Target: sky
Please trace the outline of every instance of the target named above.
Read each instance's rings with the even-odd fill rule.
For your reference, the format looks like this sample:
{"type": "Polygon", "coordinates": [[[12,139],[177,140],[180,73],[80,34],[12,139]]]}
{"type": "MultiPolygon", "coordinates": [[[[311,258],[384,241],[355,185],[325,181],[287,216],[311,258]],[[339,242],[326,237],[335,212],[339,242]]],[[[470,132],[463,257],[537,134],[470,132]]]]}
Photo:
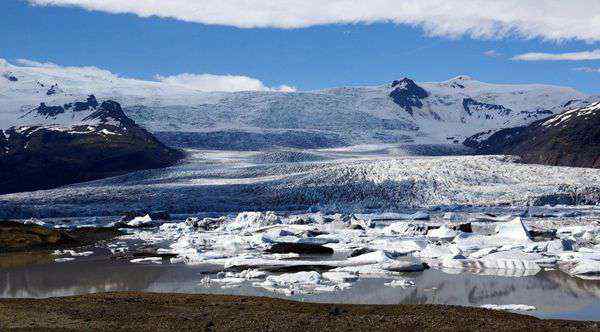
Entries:
{"type": "Polygon", "coordinates": [[[480,81],[496,83],[539,83],[570,86],[587,93],[600,93],[600,0],[454,0],[370,0],[168,0],[1,0],[0,5],[1,58],[13,63],[40,62],[72,67],[93,66],[126,77],[190,84],[207,91],[270,90],[312,90],[330,87],[383,84],[402,77],[409,77],[419,81],[443,81],[458,75],[468,75],[480,81]]]}

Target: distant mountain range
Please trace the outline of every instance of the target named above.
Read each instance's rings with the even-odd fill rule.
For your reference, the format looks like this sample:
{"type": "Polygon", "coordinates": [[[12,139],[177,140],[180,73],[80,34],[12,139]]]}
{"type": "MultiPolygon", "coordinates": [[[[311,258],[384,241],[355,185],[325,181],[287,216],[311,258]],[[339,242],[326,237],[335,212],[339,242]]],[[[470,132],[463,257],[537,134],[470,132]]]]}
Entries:
{"type": "Polygon", "coordinates": [[[131,171],[169,166],[185,156],[183,152],[167,147],[148,132],[126,116],[118,103],[110,100],[100,102],[91,94],[84,100],[58,105],[42,103],[19,118],[23,125],[0,130],[0,194],[51,188],[72,183],[97,179],[126,173],[131,171]]]}
{"type": "Polygon", "coordinates": [[[278,147],[317,148],[379,143],[440,144],[462,147],[463,143],[481,153],[518,155],[527,162],[561,165],[598,167],[598,104],[590,103],[591,97],[570,88],[536,84],[520,85],[483,83],[467,76],[459,76],[443,82],[418,82],[404,78],[380,86],[348,87],[302,92],[253,91],[243,92],[201,92],[187,86],[161,82],[122,78],[95,68],[75,68],[52,66],[17,66],[0,59],[0,194],[50,188],[70,183],[97,179],[131,171],[172,165],[185,156],[176,147],[235,150],[254,150],[278,147]]]}
{"type": "Polygon", "coordinates": [[[466,140],[465,144],[476,149],[479,153],[490,154],[507,154],[520,156],[524,162],[553,165],[567,166],[590,167],[600,168],[600,101],[584,102],[585,106],[574,108],[562,113],[534,122],[530,125],[504,129],[495,133],[483,140],[477,135],[466,140]]]}
{"type": "Polygon", "coordinates": [[[501,129],[524,125],[563,111],[563,106],[584,100],[587,96],[571,88],[535,84],[525,85],[492,84],[480,82],[468,76],[459,76],[443,82],[421,83],[405,78],[381,86],[346,87],[304,92],[283,92],[263,91],[226,93],[222,92],[201,92],[187,86],[151,81],[122,78],[96,68],[69,68],[46,66],[18,66],[0,61],[0,123],[7,126],[23,125],[23,115],[41,105],[62,105],[91,95],[120,102],[127,116],[147,129],[169,145],[216,149],[259,149],[277,146],[314,148],[371,143],[408,143],[461,144],[467,138],[482,132],[492,133],[501,129]]]}

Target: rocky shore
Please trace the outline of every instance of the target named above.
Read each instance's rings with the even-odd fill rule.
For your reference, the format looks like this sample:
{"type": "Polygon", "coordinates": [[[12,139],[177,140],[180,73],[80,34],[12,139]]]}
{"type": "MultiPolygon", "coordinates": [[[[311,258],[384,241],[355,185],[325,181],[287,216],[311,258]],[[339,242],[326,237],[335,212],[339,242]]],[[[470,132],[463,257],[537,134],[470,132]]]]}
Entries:
{"type": "Polygon", "coordinates": [[[378,331],[425,330],[431,331],[450,330],[473,331],[600,331],[600,324],[595,322],[543,320],[528,316],[493,310],[440,305],[348,305],[304,303],[270,298],[211,295],[161,294],[128,292],[124,293],[108,293],[34,300],[30,299],[0,299],[0,328],[26,330],[132,330],[155,331],[178,330],[225,331],[357,331],[374,330],[378,331]]]}

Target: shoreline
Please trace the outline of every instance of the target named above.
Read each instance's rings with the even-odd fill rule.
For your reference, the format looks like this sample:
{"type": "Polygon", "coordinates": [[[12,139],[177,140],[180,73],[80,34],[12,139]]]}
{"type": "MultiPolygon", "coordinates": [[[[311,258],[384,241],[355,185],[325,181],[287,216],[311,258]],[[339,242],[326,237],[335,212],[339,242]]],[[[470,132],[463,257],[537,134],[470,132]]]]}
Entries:
{"type": "Polygon", "coordinates": [[[393,330],[461,330],[478,331],[501,330],[559,331],[567,329],[577,331],[600,331],[600,322],[556,320],[543,320],[531,316],[487,309],[442,305],[366,305],[332,304],[298,302],[274,298],[224,295],[130,292],[110,292],[57,298],[37,299],[0,299],[0,328],[8,329],[46,330],[50,329],[71,330],[114,330],[118,329],[151,331],[172,330],[258,331],[273,330],[302,331],[336,331],[393,330]]]}

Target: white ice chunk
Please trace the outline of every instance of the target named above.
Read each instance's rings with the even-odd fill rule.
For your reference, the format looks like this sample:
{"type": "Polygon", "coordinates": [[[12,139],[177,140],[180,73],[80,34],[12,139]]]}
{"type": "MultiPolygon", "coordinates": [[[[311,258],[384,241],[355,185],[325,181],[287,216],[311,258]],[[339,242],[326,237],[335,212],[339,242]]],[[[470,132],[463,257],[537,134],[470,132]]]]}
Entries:
{"type": "Polygon", "coordinates": [[[501,310],[520,311],[531,311],[536,310],[536,307],[528,305],[520,304],[496,305],[498,304],[485,304],[487,305],[482,305],[481,308],[489,309],[494,310],[501,310]]]}
{"type": "Polygon", "coordinates": [[[75,258],[70,257],[67,257],[63,258],[57,258],[53,260],[58,263],[67,262],[75,260],[75,258]]]}
{"type": "Polygon", "coordinates": [[[459,233],[451,229],[446,225],[443,225],[436,229],[432,229],[427,232],[427,236],[431,238],[436,238],[442,240],[450,240],[457,236],[458,234],[459,233]]]}
{"type": "Polygon", "coordinates": [[[406,279],[395,279],[397,280],[393,280],[387,283],[384,284],[387,286],[397,288],[405,288],[414,287],[415,285],[414,281],[406,279]]]}
{"type": "Polygon", "coordinates": [[[323,278],[336,282],[343,283],[356,281],[359,277],[355,274],[350,273],[346,272],[338,272],[334,271],[332,272],[324,272],[322,275],[323,278]]]}
{"type": "Polygon", "coordinates": [[[142,258],[134,259],[130,260],[131,263],[147,263],[162,264],[162,258],[160,257],[144,257],[146,258],[142,258]]]}
{"type": "Polygon", "coordinates": [[[152,219],[149,214],[144,215],[146,216],[139,216],[132,219],[131,221],[127,222],[127,225],[133,227],[138,227],[152,223],[152,219]]]}
{"type": "Polygon", "coordinates": [[[507,222],[501,223],[496,227],[496,233],[498,237],[514,240],[527,242],[531,239],[528,231],[526,227],[520,217],[516,217],[516,218],[512,220],[507,222]]]}
{"type": "Polygon", "coordinates": [[[594,260],[582,260],[572,269],[569,272],[574,275],[596,275],[600,274],[600,261],[594,260]]]}

